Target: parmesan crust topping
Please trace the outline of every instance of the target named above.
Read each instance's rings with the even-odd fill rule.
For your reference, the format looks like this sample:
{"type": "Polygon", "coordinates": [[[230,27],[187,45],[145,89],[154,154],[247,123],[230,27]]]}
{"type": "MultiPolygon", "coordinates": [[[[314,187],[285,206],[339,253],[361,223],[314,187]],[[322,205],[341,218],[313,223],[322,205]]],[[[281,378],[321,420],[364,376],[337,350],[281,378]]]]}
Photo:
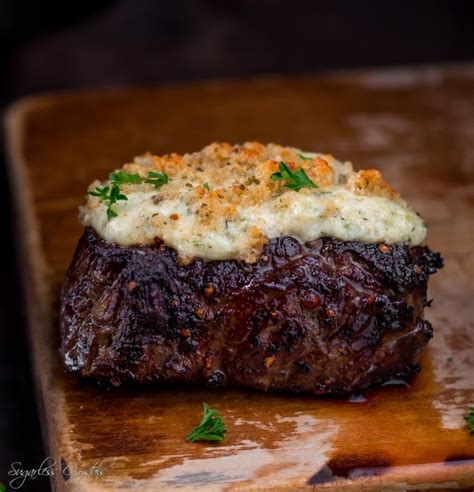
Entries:
{"type": "MultiPolygon", "coordinates": [[[[84,206],[80,207],[81,222],[86,226],[92,226],[105,240],[121,245],[151,244],[159,238],[168,246],[176,250],[180,261],[186,263],[197,257],[207,261],[232,259],[254,262],[261,253],[264,245],[269,239],[287,235],[304,242],[327,236],[347,241],[358,241],[368,243],[405,243],[416,246],[425,242],[426,228],[421,218],[384,180],[380,172],[374,169],[354,171],[350,162],[341,163],[328,154],[304,152],[294,148],[252,142],[233,146],[227,143],[213,143],[198,152],[183,155],[171,154],[160,156],[146,154],[123,166],[123,172],[140,175],[142,182],[121,185],[120,190],[128,199],[115,203],[114,208],[117,215],[108,221],[105,204],[96,196],[88,195],[84,206]],[[298,192],[288,188],[283,180],[273,181],[271,177],[277,171],[282,160],[291,171],[304,170],[316,188],[302,188],[298,192]],[[150,171],[168,174],[168,182],[159,188],[144,182],[150,171]]],[[[89,192],[102,184],[107,186],[111,183],[95,181],[89,188],[89,192]]]]}

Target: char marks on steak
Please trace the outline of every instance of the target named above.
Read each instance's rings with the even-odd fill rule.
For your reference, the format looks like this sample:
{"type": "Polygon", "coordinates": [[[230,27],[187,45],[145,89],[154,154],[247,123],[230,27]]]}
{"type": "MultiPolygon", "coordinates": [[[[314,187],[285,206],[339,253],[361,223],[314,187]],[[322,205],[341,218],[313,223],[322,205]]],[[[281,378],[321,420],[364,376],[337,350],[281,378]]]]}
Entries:
{"type": "Polygon", "coordinates": [[[61,303],[61,352],[67,371],[117,385],[125,382],[182,381],[206,382],[211,385],[232,384],[257,388],[321,394],[353,392],[383,382],[396,375],[407,375],[413,370],[425,345],[432,336],[431,324],[423,319],[428,277],[443,265],[440,255],[420,246],[366,244],[322,238],[303,245],[289,236],[270,240],[256,264],[233,261],[204,262],[198,258],[188,265],[179,265],[175,251],[159,241],[153,246],[121,247],[105,242],[89,227],[80,240],[63,288],[61,303]]]}

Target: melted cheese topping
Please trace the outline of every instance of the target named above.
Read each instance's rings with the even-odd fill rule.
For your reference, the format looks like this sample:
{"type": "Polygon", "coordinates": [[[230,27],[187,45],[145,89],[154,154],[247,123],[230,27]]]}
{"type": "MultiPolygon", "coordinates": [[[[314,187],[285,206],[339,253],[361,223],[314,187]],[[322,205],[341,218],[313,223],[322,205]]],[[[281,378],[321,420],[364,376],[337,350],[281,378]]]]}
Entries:
{"type": "MultiPolygon", "coordinates": [[[[86,226],[92,226],[105,240],[121,245],[151,244],[158,238],[177,251],[180,261],[188,262],[197,256],[206,260],[234,259],[254,262],[269,239],[287,235],[304,242],[327,236],[347,241],[398,243],[418,245],[425,241],[426,229],[421,218],[384,180],[380,172],[373,170],[354,171],[351,164],[338,162],[331,155],[303,152],[297,149],[270,144],[249,143],[239,146],[214,143],[195,153],[182,155],[172,154],[160,157],[147,154],[122,167],[124,171],[146,177],[149,171],[164,172],[170,177],[168,183],[157,189],[146,183],[121,185],[121,191],[129,200],[117,202],[113,207],[118,216],[107,221],[106,204],[96,197],[88,195],[84,206],[80,207],[81,222],[86,226]],[[303,188],[297,192],[285,187],[286,181],[271,181],[271,175],[279,171],[278,164],[283,160],[292,171],[302,168],[319,188],[303,188]]],[[[89,192],[102,184],[97,180],[89,188],[89,192]]]]}

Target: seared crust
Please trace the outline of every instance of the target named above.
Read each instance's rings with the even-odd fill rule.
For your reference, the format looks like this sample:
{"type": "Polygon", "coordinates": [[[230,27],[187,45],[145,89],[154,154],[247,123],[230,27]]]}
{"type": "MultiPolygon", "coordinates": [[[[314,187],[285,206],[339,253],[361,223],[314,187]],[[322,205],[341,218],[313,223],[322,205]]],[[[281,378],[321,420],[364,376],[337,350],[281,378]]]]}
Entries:
{"type": "Polygon", "coordinates": [[[269,240],[256,263],[229,261],[206,262],[197,259],[185,266],[177,262],[176,252],[159,241],[154,245],[121,247],[104,241],[89,227],[80,240],[63,288],[61,300],[61,352],[67,371],[111,383],[166,381],[197,381],[214,385],[227,384],[319,394],[352,392],[383,382],[396,375],[407,375],[415,366],[424,347],[433,334],[430,323],[423,319],[428,276],[443,265],[440,255],[420,246],[366,244],[322,238],[303,245],[291,237],[269,240]]]}

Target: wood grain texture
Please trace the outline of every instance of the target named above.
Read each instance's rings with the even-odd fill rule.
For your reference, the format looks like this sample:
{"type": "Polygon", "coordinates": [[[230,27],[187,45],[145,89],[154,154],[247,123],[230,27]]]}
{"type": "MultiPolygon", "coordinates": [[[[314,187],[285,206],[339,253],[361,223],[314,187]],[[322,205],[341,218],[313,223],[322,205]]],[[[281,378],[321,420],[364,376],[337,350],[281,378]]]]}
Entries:
{"type": "Polygon", "coordinates": [[[58,472],[53,479],[57,490],[182,489],[223,490],[323,488],[365,490],[474,486],[474,437],[469,436],[462,417],[469,405],[474,405],[474,328],[473,324],[474,232],[474,66],[357,72],[319,77],[274,78],[173,87],[51,94],[24,100],[11,107],[6,119],[12,188],[18,204],[23,273],[37,386],[43,414],[44,431],[51,456],[74,469],[85,471],[103,459],[103,476],[80,476],[67,480],[58,472]],[[446,267],[431,280],[430,295],[435,300],[427,315],[435,327],[435,337],[422,361],[422,372],[406,386],[391,386],[366,393],[365,401],[265,393],[236,389],[211,390],[188,386],[159,386],[109,391],[64,375],[58,355],[57,312],[59,290],[81,230],[76,210],[90,181],[104,177],[113,168],[148,150],[157,153],[193,151],[215,140],[238,142],[249,140],[271,141],[310,150],[329,151],[340,158],[353,161],[356,167],[379,167],[390,183],[412,202],[428,223],[430,248],[444,253],[446,267]],[[190,444],[185,441],[186,434],[199,420],[203,400],[222,412],[229,431],[222,444],[190,444]]]}

